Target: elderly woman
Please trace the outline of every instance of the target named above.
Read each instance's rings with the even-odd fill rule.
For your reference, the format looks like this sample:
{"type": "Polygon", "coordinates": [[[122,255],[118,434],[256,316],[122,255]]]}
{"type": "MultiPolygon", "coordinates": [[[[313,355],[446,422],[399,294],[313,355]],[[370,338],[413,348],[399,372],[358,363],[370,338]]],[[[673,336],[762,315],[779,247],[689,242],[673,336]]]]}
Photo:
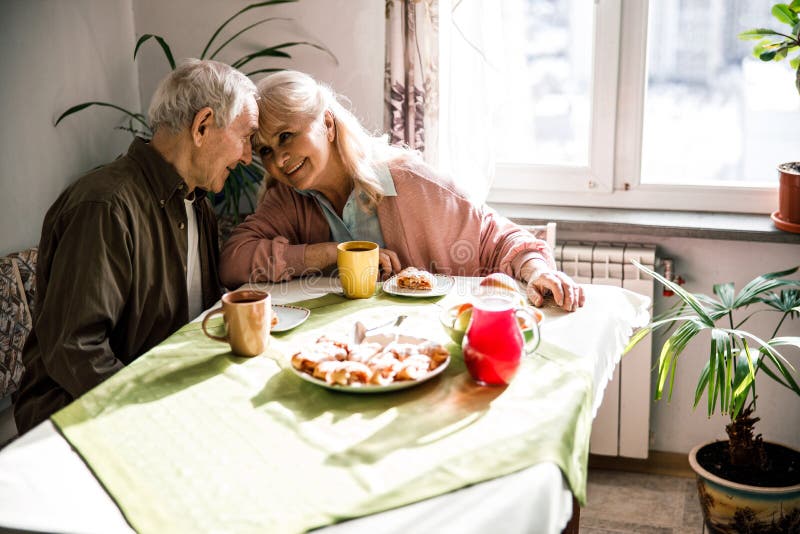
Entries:
{"type": "Polygon", "coordinates": [[[245,282],[280,281],[333,267],[337,260],[337,243],[352,240],[374,241],[380,245],[380,267],[384,277],[409,266],[450,275],[477,276],[500,271],[527,283],[527,294],[534,305],[541,306],[549,293],[558,305],[571,312],[584,303],[583,290],[566,275],[556,270],[548,245],[486,206],[473,204],[456,185],[427,166],[416,152],[387,145],[386,138],[371,136],[352,113],[342,106],[330,89],[301,72],[281,71],[259,81],[259,130],[252,143],[266,170],[266,191],[254,214],[237,227],[222,251],[220,271],[223,283],[231,288],[245,282]]]}

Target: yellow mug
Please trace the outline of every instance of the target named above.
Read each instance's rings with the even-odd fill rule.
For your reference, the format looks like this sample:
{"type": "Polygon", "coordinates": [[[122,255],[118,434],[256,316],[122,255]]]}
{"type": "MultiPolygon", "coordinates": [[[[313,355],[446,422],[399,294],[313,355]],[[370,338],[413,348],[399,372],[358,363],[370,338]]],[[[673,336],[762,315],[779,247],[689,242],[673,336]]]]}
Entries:
{"type": "Polygon", "coordinates": [[[222,297],[222,306],[210,311],[203,320],[202,329],[207,336],[218,341],[228,342],[233,352],[240,356],[251,357],[263,353],[269,345],[272,312],[270,293],[258,290],[243,289],[225,293],[222,297]],[[213,315],[223,314],[226,331],[226,336],[217,336],[207,332],[207,322],[213,315]]]}
{"type": "Polygon", "coordinates": [[[374,294],[379,271],[379,245],[373,242],[365,241],[351,241],[342,243],[337,246],[337,263],[339,275],[344,294],[347,298],[369,298],[374,294]]]}

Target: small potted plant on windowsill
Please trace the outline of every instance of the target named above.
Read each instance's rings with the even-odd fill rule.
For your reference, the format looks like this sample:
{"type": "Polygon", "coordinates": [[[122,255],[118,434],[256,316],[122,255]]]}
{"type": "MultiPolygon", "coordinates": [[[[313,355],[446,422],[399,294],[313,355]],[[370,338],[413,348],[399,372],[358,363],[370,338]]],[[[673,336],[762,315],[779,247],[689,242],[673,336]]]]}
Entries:
{"type": "Polygon", "coordinates": [[[737,295],[733,283],[714,284],[713,291],[717,298],[689,292],[650,269],[634,262],[638,268],[656,279],[680,298],[680,302],[634,335],[627,350],[653,331],[667,327],[677,327],[662,346],[657,366],[656,400],[662,399],[668,382],[667,399],[671,397],[679,358],[689,344],[701,332],[710,331],[710,347],[707,361],[699,376],[694,399],[695,409],[706,394],[708,417],[717,409],[731,418],[725,429],[730,440],[700,444],[690,452],[689,461],[697,476],[699,498],[706,524],[711,532],[757,532],[800,533],[800,451],[778,444],[763,441],[760,434],[755,436],[756,380],[765,376],[800,395],[797,370],[780,351],[790,347],[795,354],[800,347],[800,336],[777,336],[783,325],[800,314],[800,281],[783,278],[796,273],[799,267],[760,276],[749,282],[737,295]],[[780,317],[768,341],[741,328],[756,312],[780,312],[780,317]],[[753,311],[751,305],[762,308],[753,311]]]}
{"type": "MultiPolygon", "coordinates": [[[[790,27],[783,32],[765,28],[756,28],[740,33],[738,38],[748,40],[758,40],[753,51],[754,55],[763,61],[780,61],[786,58],[789,53],[797,50],[800,45],[800,0],[793,0],[790,4],[777,3],[772,6],[772,15],[780,22],[790,27]]],[[[788,162],[778,165],[778,169],[780,177],[778,210],[772,213],[772,220],[779,229],[800,234],[800,162],[788,162]]],[[[800,93],[800,56],[796,56],[790,60],[790,65],[796,72],[795,83],[798,93],[800,93]]]]}

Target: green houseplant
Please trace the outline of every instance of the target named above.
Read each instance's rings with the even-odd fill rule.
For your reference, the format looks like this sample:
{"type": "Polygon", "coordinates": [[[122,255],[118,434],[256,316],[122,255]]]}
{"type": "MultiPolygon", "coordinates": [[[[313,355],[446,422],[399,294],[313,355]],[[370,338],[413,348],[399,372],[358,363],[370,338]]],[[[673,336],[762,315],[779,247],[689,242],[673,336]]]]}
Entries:
{"type": "Polygon", "coordinates": [[[710,333],[706,362],[698,378],[694,399],[695,409],[705,394],[709,418],[717,410],[731,419],[726,428],[729,440],[699,445],[690,454],[690,463],[698,474],[698,490],[706,524],[712,532],[800,532],[800,452],[784,446],[763,441],[760,435],[755,435],[756,379],[775,381],[800,396],[797,369],[781,351],[800,349],[800,336],[778,336],[780,329],[800,314],[800,281],[784,278],[797,272],[799,267],[755,277],[737,293],[733,283],[714,284],[713,291],[715,297],[692,293],[641,264],[634,262],[639,269],[657,280],[679,297],[678,304],[657,317],[631,339],[628,350],[651,332],[664,328],[675,328],[662,346],[656,367],[657,379],[655,399],[671,398],[679,360],[685,349],[704,332],[710,333]],[[774,328],[767,340],[743,327],[756,313],[778,313],[774,328]],[[748,486],[759,486],[769,491],[755,491],[754,501],[746,501],[743,496],[748,486]]]}
{"type": "MultiPolygon", "coordinates": [[[[783,61],[788,55],[800,51],[800,0],[793,0],[790,4],[778,3],[773,5],[771,12],[776,20],[789,27],[782,31],[765,28],[755,28],[739,33],[739,39],[759,41],[753,47],[753,54],[763,61],[783,61]]],[[[777,228],[791,232],[800,233],[800,162],[795,161],[778,164],[779,177],[780,175],[778,210],[771,215],[777,228]]],[[[795,87],[800,94],[800,55],[796,55],[788,61],[791,68],[795,70],[795,87]]]]}
{"type": "MultiPolygon", "coordinates": [[[[209,194],[210,199],[222,217],[220,224],[222,233],[227,232],[224,228],[239,222],[241,205],[245,201],[251,213],[254,209],[255,192],[265,173],[257,157],[249,166],[238,165],[225,183],[223,191],[218,195],[209,194]]],[[[223,33],[231,23],[245,13],[277,4],[297,2],[299,0],[268,0],[247,5],[225,20],[213,33],[198,56],[199,59],[213,59],[221,61],[220,54],[229,45],[254,28],[273,21],[290,19],[279,17],[261,18],[236,31],[225,39],[223,33]]],[[[254,63],[267,58],[291,59],[288,49],[299,46],[308,46],[327,53],[336,61],[336,59],[328,49],[320,45],[306,41],[292,41],[253,49],[228,64],[251,76],[281,70],[277,68],[253,67],[254,63]]],[[[118,128],[129,132],[133,135],[149,139],[153,132],[144,115],[109,102],[91,101],[81,103],[71,107],[62,113],[55,122],[56,126],[68,116],[94,106],[111,108],[123,113],[124,123],[118,128]]],[[[159,45],[171,70],[177,66],[169,45],[162,36],[151,34],[144,34],[137,41],[132,55],[135,60],[141,46],[151,40],[159,45]]]]}

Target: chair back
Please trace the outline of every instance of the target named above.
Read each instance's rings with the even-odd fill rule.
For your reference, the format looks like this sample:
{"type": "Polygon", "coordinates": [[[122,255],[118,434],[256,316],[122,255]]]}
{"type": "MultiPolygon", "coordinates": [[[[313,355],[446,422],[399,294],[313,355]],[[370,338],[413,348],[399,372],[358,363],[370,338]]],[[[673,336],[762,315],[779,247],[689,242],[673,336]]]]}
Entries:
{"type": "Polygon", "coordinates": [[[532,225],[524,226],[524,228],[534,235],[537,238],[546,241],[552,250],[555,250],[556,238],[556,222],[550,222],[540,225],[532,225]]]}

